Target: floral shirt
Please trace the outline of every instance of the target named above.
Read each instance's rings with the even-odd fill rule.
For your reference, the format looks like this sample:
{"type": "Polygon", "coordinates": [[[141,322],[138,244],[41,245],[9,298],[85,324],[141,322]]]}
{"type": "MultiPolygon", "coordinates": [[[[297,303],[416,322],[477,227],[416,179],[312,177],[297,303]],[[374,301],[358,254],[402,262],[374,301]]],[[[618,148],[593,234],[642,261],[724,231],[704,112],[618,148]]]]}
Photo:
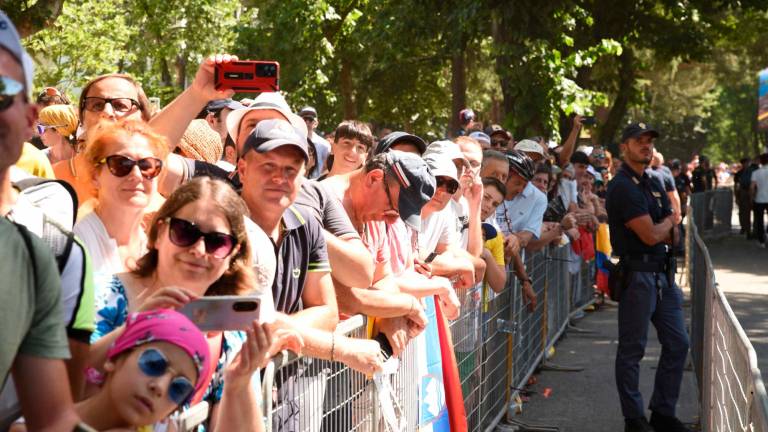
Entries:
{"type": "MultiPolygon", "coordinates": [[[[115,275],[106,286],[97,286],[95,290],[96,304],[96,321],[95,330],[91,337],[91,343],[95,342],[124,324],[128,314],[128,301],[123,282],[115,275]]],[[[223,393],[224,379],[224,369],[237,355],[246,339],[245,331],[224,331],[222,341],[221,352],[216,364],[212,378],[205,392],[202,400],[208,402],[211,407],[220,402],[223,393]]],[[[196,431],[201,432],[206,430],[205,425],[201,425],[196,431]]]]}

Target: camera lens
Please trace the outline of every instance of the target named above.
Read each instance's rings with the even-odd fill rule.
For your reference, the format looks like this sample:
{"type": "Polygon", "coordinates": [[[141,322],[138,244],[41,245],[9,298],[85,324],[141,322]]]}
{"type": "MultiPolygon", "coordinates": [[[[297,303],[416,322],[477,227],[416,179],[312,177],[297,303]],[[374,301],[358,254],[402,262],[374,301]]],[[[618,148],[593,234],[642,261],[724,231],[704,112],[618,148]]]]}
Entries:
{"type": "Polygon", "coordinates": [[[261,64],[257,64],[256,68],[256,72],[257,76],[262,77],[275,77],[277,73],[277,68],[275,64],[267,63],[263,63],[261,64]]]}
{"type": "Polygon", "coordinates": [[[258,302],[248,301],[244,301],[240,302],[237,302],[233,304],[233,310],[237,312],[247,312],[256,310],[258,306],[258,302]]]}

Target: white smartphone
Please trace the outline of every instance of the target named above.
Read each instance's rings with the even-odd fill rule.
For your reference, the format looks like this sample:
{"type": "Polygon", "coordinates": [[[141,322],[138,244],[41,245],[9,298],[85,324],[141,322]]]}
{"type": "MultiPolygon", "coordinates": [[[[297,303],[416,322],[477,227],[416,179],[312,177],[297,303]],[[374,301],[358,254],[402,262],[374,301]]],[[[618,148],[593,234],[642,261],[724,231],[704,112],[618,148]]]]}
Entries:
{"type": "Polygon", "coordinates": [[[243,330],[251,326],[253,321],[260,319],[260,298],[256,296],[210,296],[198,299],[185,305],[178,311],[188,317],[202,331],[243,330]]]}

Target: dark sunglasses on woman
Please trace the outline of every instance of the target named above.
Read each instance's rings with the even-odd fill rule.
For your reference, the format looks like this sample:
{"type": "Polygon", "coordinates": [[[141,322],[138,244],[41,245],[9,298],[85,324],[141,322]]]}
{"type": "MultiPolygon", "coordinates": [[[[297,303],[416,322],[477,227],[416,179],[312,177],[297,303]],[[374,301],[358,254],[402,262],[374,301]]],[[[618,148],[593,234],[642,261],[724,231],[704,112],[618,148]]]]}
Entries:
{"type": "Polygon", "coordinates": [[[172,243],[180,247],[189,247],[195,244],[201,237],[203,238],[206,252],[216,258],[221,259],[225,258],[231,254],[237,243],[237,239],[233,235],[216,232],[203,232],[193,223],[183,219],[170,217],[163,220],[169,225],[169,237],[172,243]]]}
{"type": "Polygon", "coordinates": [[[16,96],[24,91],[24,85],[21,83],[9,77],[4,76],[0,76],[0,112],[6,110],[13,104],[16,96]]]}
{"type": "Polygon", "coordinates": [[[139,104],[136,100],[129,98],[113,98],[91,97],[86,97],[83,102],[83,108],[88,111],[97,112],[102,112],[108,103],[115,112],[124,113],[130,112],[140,107],[139,104]]]}
{"type": "MultiPolygon", "coordinates": [[[[163,353],[159,350],[154,348],[149,348],[142,352],[138,359],[138,365],[141,371],[148,376],[153,377],[161,377],[167,372],[169,364],[167,359],[163,353]]],[[[187,377],[178,376],[173,378],[170,382],[168,390],[168,396],[171,401],[177,405],[182,405],[191,397],[194,390],[194,386],[187,377]]]]}
{"type": "Polygon", "coordinates": [[[144,158],[139,160],[135,160],[121,155],[112,155],[102,159],[99,163],[106,164],[110,172],[117,177],[124,177],[130,174],[134,166],[138,165],[141,174],[145,179],[150,180],[158,176],[162,170],[163,164],[162,160],[152,157],[144,158]]]}
{"type": "Polygon", "coordinates": [[[446,191],[452,196],[458,189],[458,183],[452,179],[448,177],[438,176],[436,179],[436,189],[442,187],[440,186],[445,186],[446,191]]]}

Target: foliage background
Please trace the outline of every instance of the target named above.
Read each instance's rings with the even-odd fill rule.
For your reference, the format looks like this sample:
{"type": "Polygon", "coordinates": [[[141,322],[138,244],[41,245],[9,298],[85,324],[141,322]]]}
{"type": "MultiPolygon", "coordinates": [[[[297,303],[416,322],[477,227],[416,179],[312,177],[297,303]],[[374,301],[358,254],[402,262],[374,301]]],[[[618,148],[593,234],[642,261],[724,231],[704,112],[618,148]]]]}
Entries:
{"type": "Polygon", "coordinates": [[[281,62],[281,86],[293,108],[312,104],[319,110],[322,130],[330,131],[343,118],[356,118],[371,122],[377,128],[406,129],[433,139],[449,135],[457,129],[457,112],[464,107],[473,107],[485,124],[500,123],[520,138],[540,134],[556,140],[568,133],[572,113],[597,114],[598,126],[589,132],[594,143],[611,146],[625,123],[640,119],[660,127],[664,135],[657,144],[668,157],[689,158],[693,152],[704,152],[717,159],[732,159],[760,152],[767,139],[756,127],[757,72],[768,65],[767,39],[768,7],[763,0],[546,0],[516,0],[513,7],[501,0],[434,0],[406,1],[384,0],[0,0],[0,5],[18,25],[37,64],[36,86],[56,85],[75,97],[89,78],[112,71],[135,74],[149,95],[159,97],[164,105],[188,85],[203,57],[213,52],[231,52],[248,59],[273,59],[281,62]]]}

